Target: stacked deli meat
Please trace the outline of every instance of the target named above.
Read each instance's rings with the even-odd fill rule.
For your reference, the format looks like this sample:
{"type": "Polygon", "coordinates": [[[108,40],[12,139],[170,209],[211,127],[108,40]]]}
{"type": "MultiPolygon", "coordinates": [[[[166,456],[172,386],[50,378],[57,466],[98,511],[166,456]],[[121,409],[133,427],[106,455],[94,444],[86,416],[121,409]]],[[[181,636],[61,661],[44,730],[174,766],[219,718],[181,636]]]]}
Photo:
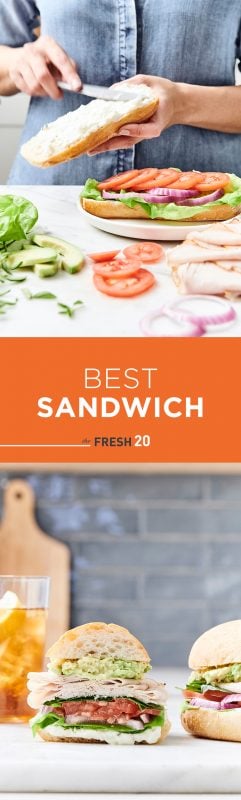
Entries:
{"type": "Polygon", "coordinates": [[[237,218],[230,221],[211,225],[200,231],[194,229],[187,237],[183,243],[172,250],[167,258],[172,270],[172,275],[180,293],[187,294],[219,295],[234,299],[241,296],[241,219],[237,218]]]}
{"type": "Polygon", "coordinates": [[[38,713],[31,721],[33,733],[48,741],[103,742],[109,744],[134,744],[141,743],[154,744],[164,739],[170,727],[165,713],[166,692],[164,684],[149,680],[145,675],[150,668],[150,659],[143,645],[127,630],[117,625],[96,622],[80,626],[65,633],[48,652],[50,659],[47,672],[29,674],[28,687],[30,691],[28,702],[31,708],[38,709],[38,713]]]}

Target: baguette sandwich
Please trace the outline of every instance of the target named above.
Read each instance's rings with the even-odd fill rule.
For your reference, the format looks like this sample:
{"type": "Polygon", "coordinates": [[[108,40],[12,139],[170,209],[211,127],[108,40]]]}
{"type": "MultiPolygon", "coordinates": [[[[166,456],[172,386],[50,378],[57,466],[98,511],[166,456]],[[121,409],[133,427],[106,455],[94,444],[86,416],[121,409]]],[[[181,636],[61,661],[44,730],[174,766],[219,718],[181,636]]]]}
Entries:
{"type": "Polygon", "coordinates": [[[94,622],[76,628],[65,633],[47,653],[50,659],[47,673],[29,673],[28,686],[30,691],[28,702],[31,708],[38,709],[38,713],[31,721],[32,732],[47,741],[80,742],[115,744],[153,744],[163,741],[169,731],[170,725],[166,717],[165,704],[167,695],[164,684],[151,681],[146,675],[150,668],[150,659],[143,645],[127,630],[117,625],[94,622]]]}
{"type": "Polygon", "coordinates": [[[181,223],[185,222],[214,221],[226,220],[235,216],[241,211],[241,179],[237,175],[222,173],[182,172],[175,168],[161,169],[151,168],[140,170],[131,170],[99,182],[92,178],[88,179],[81,193],[81,203],[84,210],[93,215],[105,218],[149,219],[159,222],[181,223]]]}
{"type": "Polygon", "coordinates": [[[189,666],[193,670],[185,690],[183,692],[185,700],[181,715],[182,724],[186,731],[194,736],[212,739],[241,742],[241,620],[235,620],[217,626],[209,630],[199,637],[194,644],[189,657],[189,666]]]}
{"type": "Polygon", "coordinates": [[[125,85],[125,92],[128,99],[128,93],[131,92],[131,98],[123,101],[96,99],[86,105],[82,105],[76,110],[59,117],[42,128],[39,133],[22,145],[21,154],[28,162],[38,167],[49,167],[85,154],[114,136],[123,125],[129,123],[143,122],[151,117],[157,108],[159,100],[151,89],[143,84],[135,84],[134,91],[136,95],[133,99],[133,85],[125,85]]]}

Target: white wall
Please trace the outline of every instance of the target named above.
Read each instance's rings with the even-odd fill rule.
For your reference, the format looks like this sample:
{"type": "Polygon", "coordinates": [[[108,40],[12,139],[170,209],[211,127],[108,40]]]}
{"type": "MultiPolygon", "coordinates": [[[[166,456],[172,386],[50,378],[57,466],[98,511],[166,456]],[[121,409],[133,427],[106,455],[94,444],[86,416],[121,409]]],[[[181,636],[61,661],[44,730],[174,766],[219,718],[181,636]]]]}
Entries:
{"type": "Polygon", "coordinates": [[[20,94],[10,98],[1,97],[0,100],[0,184],[5,184],[8,176],[11,164],[18,147],[18,143],[23,124],[25,120],[29,99],[26,95],[20,94]]]}

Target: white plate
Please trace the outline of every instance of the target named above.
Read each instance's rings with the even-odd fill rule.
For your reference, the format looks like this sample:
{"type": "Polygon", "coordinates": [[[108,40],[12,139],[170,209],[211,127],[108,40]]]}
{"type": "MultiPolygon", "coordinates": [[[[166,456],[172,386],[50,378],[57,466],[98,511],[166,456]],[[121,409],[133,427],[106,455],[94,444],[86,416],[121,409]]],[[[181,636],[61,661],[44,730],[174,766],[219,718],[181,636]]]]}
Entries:
{"type": "Polygon", "coordinates": [[[188,233],[192,231],[195,226],[195,230],[201,230],[211,224],[209,221],[197,224],[187,222],[180,224],[176,222],[168,221],[164,222],[148,220],[122,219],[105,219],[91,214],[83,209],[79,197],[78,202],[78,208],[88,223],[95,227],[108,233],[124,237],[148,240],[173,241],[177,241],[185,239],[188,233]]]}

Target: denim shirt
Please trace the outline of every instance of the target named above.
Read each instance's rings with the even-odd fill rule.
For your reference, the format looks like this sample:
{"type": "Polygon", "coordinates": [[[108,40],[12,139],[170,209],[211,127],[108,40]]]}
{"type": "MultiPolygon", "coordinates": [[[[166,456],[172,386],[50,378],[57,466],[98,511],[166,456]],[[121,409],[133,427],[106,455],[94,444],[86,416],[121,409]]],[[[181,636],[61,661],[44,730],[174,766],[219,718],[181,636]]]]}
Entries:
{"type": "MultiPolygon", "coordinates": [[[[34,40],[33,28],[40,13],[41,33],[51,35],[76,62],[79,73],[83,82],[108,85],[133,76],[137,73],[158,75],[172,80],[202,85],[221,86],[234,84],[235,58],[240,56],[238,40],[241,17],[241,0],[154,0],[75,0],[36,0],[0,0],[0,43],[15,47],[34,40]]],[[[89,175],[100,179],[113,173],[134,167],[155,166],[160,167],[175,166],[185,170],[195,169],[234,172],[241,175],[241,134],[229,134],[178,125],[168,129],[155,139],[143,141],[134,148],[105,153],[92,157],[84,156],[52,168],[42,170],[31,166],[18,154],[12,167],[9,182],[17,184],[81,184],[89,175]]],[[[42,125],[54,120],[59,115],[78,108],[79,104],[89,102],[88,98],[66,93],[61,101],[44,98],[31,98],[22,138],[22,143],[36,133],[42,125]]],[[[237,88],[237,102],[241,102],[241,97],[237,88]]]]}

